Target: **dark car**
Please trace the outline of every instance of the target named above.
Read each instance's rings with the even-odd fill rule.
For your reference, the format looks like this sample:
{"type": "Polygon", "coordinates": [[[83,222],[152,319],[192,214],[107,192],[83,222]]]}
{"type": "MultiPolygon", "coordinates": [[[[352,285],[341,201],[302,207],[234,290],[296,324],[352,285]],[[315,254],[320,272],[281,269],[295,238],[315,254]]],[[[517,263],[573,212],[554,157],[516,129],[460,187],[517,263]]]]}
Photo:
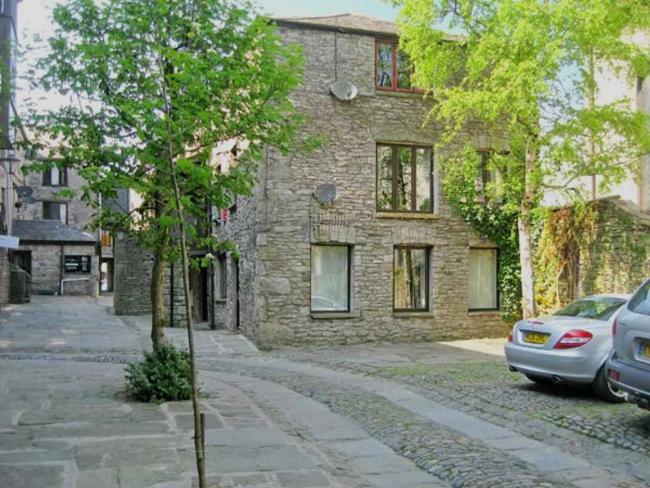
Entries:
{"type": "Polygon", "coordinates": [[[608,359],[607,367],[608,379],[613,386],[628,393],[628,401],[635,403],[641,408],[650,409],[650,278],[638,289],[630,300],[622,309],[613,324],[613,349],[608,359]]]}

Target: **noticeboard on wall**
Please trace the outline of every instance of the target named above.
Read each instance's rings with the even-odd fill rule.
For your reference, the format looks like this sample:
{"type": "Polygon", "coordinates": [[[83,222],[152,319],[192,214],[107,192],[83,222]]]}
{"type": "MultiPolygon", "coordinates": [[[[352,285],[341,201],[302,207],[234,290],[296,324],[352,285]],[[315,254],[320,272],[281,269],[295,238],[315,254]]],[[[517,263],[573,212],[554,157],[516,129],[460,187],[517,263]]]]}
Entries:
{"type": "Polygon", "coordinates": [[[87,274],[91,272],[91,256],[83,255],[67,255],[64,259],[64,265],[66,273],[74,273],[87,274]]]}

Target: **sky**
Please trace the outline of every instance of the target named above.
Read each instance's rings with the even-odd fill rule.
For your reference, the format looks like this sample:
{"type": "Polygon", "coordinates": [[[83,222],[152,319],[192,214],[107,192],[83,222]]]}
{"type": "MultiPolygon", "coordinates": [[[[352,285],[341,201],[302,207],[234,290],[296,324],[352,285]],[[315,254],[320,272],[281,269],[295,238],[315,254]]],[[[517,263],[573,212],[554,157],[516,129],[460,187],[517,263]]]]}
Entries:
{"type": "MultiPolygon", "coordinates": [[[[272,16],[279,17],[328,15],[340,13],[357,13],[371,16],[386,20],[394,20],[397,14],[397,9],[392,6],[389,0],[253,0],[262,13],[272,16]]],[[[22,47],[31,45],[34,33],[45,39],[52,33],[53,29],[51,18],[51,9],[62,0],[23,0],[19,3],[18,18],[18,31],[22,47]]],[[[25,81],[19,82],[17,100],[19,108],[29,96],[34,100],[34,93],[30,93],[25,81]]],[[[37,105],[49,106],[57,103],[53,100],[44,98],[42,94],[37,94],[37,105]]],[[[29,63],[29,54],[25,62],[29,63]]],[[[20,73],[21,66],[20,61],[18,67],[20,73]]]]}

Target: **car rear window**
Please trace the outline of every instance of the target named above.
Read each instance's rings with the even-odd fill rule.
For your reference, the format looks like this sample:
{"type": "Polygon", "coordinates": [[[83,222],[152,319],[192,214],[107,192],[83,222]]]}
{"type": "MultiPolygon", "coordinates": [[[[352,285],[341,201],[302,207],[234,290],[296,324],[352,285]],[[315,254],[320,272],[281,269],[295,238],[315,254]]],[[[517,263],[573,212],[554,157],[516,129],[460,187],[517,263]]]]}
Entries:
{"type": "Polygon", "coordinates": [[[617,310],[625,303],[624,299],[612,297],[596,297],[575,301],[553,314],[560,316],[580,317],[599,320],[608,320],[613,314],[617,310]]]}
{"type": "Polygon", "coordinates": [[[629,309],[636,313],[650,316],[650,279],[636,292],[632,298],[629,303],[629,309]]]}

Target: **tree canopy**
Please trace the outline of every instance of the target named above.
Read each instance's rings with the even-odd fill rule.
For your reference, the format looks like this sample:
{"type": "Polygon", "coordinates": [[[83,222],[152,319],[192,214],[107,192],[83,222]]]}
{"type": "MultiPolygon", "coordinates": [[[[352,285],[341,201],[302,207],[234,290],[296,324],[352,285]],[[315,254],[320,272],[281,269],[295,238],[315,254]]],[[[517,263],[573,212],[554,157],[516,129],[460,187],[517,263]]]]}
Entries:
{"type": "Polygon", "coordinates": [[[466,218],[487,230],[505,214],[513,216],[517,230],[500,225],[491,228],[503,237],[508,233],[514,234],[519,248],[524,314],[534,313],[531,243],[531,219],[545,192],[554,191],[568,198],[584,197],[578,184],[584,176],[598,175],[603,190],[630,174],[636,174],[640,156],[650,151],[649,115],[636,110],[630,99],[605,100],[599,93],[598,80],[607,73],[623,77],[633,84],[650,73],[649,47],[635,41],[635,35],[650,29],[650,5],[640,0],[402,0],[398,22],[401,47],[414,63],[414,82],[436,101],[429,118],[443,129],[439,141],[448,154],[446,188],[451,200],[466,218]],[[488,143],[494,155],[486,164],[500,175],[499,184],[487,188],[498,193],[497,198],[477,204],[475,180],[485,168],[471,155],[482,133],[489,133],[488,143]],[[442,25],[457,35],[448,35],[438,28],[442,25]]]}

